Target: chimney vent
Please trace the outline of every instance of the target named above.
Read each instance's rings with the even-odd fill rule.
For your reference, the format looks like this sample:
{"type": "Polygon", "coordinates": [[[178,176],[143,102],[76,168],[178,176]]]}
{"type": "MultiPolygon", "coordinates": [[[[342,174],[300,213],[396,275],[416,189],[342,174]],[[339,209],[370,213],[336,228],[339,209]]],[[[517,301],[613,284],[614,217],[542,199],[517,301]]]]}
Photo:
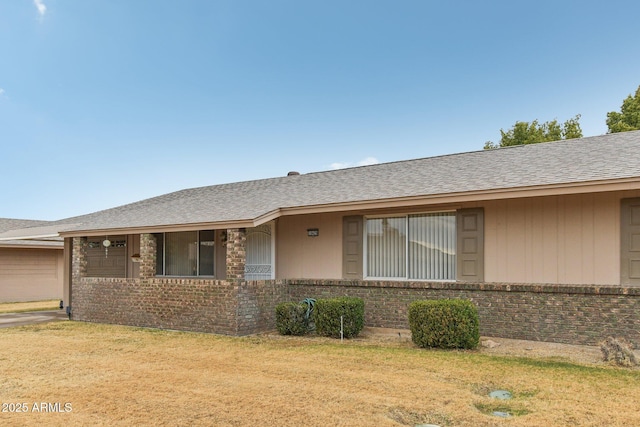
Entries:
{"type": "Polygon", "coordinates": [[[300,175],[300,173],[296,171],[291,171],[289,172],[288,172],[287,176],[296,176],[300,175]]]}

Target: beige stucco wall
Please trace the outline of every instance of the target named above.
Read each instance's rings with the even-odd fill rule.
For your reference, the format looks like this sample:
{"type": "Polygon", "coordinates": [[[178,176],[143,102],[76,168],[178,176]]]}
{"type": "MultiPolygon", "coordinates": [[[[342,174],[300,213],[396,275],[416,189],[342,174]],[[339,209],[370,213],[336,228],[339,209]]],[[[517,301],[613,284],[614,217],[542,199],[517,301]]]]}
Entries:
{"type": "Polygon", "coordinates": [[[299,216],[287,216],[279,218],[277,222],[276,278],[285,278],[341,279],[342,274],[342,214],[314,214],[299,216]],[[309,228],[317,228],[319,232],[319,237],[310,237],[306,235],[309,228]]]}
{"type": "Polygon", "coordinates": [[[0,302],[33,301],[51,299],[62,299],[63,293],[63,280],[64,260],[62,248],[58,249],[42,249],[0,248],[0,302]]]}
{"type": "Polygon", "coordinates": [[[492,201],[483,203],[485,210],[485,282],[587,284],[620,284],[620,199],[624,197],[638,197],[640,192],[615,192],[492,201]]]}

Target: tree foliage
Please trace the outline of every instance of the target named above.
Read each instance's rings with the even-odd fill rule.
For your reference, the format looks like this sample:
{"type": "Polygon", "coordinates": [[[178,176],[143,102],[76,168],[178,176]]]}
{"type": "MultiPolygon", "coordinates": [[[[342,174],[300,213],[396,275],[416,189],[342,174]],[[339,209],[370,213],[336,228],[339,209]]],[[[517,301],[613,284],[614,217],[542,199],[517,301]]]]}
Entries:
{"type": "Polygon", "coordinates": [[[565,121],[561,126],[556,119],[540,124],[537,119],[532,122],[525,122],[517,121],[509,131],[500,130],[501,135],[501,139],[498,145],[488,140],[485,144],[484,149],[490,149],[511,146],[555,141],[567,139],[579,138],[583,136],[581,128],[579,123],[580,115],[576,115],[575,117],[565,121]]]}
{"type": "Polygon", "coordinates": [[[611,133],[623,132],[635,130],[640,130],[640,85],[633,96],[631,94],[623,101],[620,112],[611,112],[607,113],[607,118],[606,123],[608,127],[608,132],[611,133]]]}

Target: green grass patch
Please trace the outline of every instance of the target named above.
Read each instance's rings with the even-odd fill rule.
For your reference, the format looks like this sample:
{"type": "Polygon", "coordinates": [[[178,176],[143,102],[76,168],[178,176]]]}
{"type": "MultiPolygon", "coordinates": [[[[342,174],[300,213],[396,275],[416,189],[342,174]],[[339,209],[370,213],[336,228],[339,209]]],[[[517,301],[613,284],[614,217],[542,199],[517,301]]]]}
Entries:
{"type": "Polygon", "coordinates": [[[506,413],[512,416],[521,416],[526,415],[532,412],[516,404],[512,404],[503,402],[498,402],[496,403],[475,403],[474,405],[478,410],[484,414],[493,416],[494,412],[506,413]]]}

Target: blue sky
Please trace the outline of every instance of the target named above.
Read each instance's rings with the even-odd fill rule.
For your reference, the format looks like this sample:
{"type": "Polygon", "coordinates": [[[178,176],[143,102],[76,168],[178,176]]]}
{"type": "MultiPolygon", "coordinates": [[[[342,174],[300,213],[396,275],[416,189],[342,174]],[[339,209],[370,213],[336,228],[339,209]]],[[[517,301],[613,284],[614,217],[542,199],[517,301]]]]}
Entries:
{"type": "Polygon", "coordinates": [[[0,217],[53,220],[92,212],[185,188],[286,175],[289,170],[304,173],[363,163],[395,161],[482,149],[486,140],[499,141],[501,129],[509,129],[517,121],[568,119],[578,114],[585,137],[606,133],[606,112],[619,110],[622,100],[640,86],[640,35],[637,22],[640,11],[639,1],[417,1],[185,0],[0,0],[0,144],[2,163],[0,217]]]}

